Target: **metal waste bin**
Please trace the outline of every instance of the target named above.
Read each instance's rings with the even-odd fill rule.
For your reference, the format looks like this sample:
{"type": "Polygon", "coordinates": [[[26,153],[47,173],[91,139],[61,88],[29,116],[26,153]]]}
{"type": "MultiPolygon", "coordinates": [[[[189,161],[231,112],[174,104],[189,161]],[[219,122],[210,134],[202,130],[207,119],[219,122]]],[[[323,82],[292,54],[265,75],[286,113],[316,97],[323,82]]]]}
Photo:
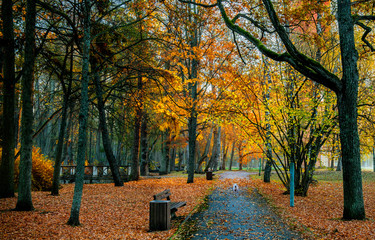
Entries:
{"type": "Polygon", "coordinates": [[[206,174],[206,180],[212,180],[213,178],[213,172],[211,171],[207,171],[206,174]]]}
{"type": "Polygon", "coordinates": [[[150,231],[170,230],[171,226],[170,219],[171,219],[170,210],[170,201],[162,200],[154,200],[150,202],[150,220],[149,225],[150,231]]]}

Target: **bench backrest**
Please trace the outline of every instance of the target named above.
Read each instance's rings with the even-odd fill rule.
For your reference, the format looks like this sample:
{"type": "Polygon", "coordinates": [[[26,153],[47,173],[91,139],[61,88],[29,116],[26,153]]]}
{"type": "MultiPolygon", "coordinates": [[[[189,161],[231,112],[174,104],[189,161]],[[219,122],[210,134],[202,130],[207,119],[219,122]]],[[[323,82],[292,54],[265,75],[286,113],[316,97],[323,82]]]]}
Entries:
{"type": "Polygon", "coordinates": [[[155,195],[154,196],[154,200],[161,200],[167,198],[165,199],[170,200],[170,197],[171,193],[169,189],[167,189],[162,192],[155,195]]]}

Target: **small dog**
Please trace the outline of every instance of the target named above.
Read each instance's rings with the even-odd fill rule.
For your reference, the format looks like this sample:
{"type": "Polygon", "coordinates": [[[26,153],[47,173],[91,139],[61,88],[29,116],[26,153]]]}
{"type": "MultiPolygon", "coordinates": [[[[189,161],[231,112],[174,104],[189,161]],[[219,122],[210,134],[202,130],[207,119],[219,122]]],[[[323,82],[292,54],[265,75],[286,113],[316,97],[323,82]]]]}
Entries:
{"type": "Polygon", "coordinates": [[[233,192],[237,193],[239,189],[238,185],[236,184],[234,184],[233,187],[233,192]]]}

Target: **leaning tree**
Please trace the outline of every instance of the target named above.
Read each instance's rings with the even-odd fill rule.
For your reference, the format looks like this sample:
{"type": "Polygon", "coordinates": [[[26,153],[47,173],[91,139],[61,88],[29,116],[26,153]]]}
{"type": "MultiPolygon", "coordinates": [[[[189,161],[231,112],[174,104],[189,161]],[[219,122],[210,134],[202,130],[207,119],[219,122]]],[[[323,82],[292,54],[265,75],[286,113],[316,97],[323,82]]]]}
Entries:
{"type": "MultiPolygon", "coordinates": [[[[256,7],[264,9],[264,14],[250,14],[255,9],[242,2],[243,7],[238,7],[239,4],[231,5],[219,0],[212,4],[196,3],[198,2],[179,0],[186,3],[195,4],[204,7],[218,7],[224,21],[228,28],[248,41],[260,51],[264,55],[276,61],[288,63],[295,69],[307,77],[331,90],[336,94],[339,119],[340,137],[342,156],[344,196],[344,206],[343,219],[365,219],[361,174],[360,149],[357,121],[357,107],[358,87],[359,77],[357,65],[358,55],[355,44],[354,29],[355,24],[369,28],[362,23],[363,20],[375,20],[375,16],[369,16],[351,15],[352,5],[351,0],[339,0],[336,2],[337,12],[337,19],[341,57],[342,73],[341,75],[333,73],[326,69],[322,64],[300,51],[295,45],[291,39],[288,30],[289,26],[286,15],[281,15],[283,4],[277,5],[270,0],[262,0],[262,3],[256,7]],[[263,32],[275,33],[285,49],[281,52],[275,51],[271,47],[267,47],[264,41],[263,35],[253,31],[255,29],[259,29],[263,32]],[[243,9],[250,10],[249,14],[243,13],[235,13],[243,9]],[[261,22],[266,18],[265,23],[261,22]],[[243,24],[244,21],[250,24],[243,24]],[[275,9],[276,5],[280,9],[275,9]],[[234,15],[233,19],[230,15],[234,15]]],[[[368,32],[367,29],[362,38],[369,47],[370,44],[366,39],[368,32]]],[[[364,1],[364,5],[368,1],[364,1]]],[[[319,3],[319,0],[314,3],[319,3]]]]}

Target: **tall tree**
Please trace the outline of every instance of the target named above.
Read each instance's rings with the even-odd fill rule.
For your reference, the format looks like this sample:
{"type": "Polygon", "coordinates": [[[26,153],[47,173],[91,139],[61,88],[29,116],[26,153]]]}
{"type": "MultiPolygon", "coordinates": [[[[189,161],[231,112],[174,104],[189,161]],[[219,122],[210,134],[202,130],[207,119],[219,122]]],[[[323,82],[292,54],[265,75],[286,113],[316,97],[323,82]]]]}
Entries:
{"type": "Polygon", "coordinates": [[[232,166],[234,158],[235,146],[236,141],[234,139],[233,141],[231,151],[230,161],[229,166],[229,170],[232,170],[232,166]]]}
{"type": "Polygon", "coordinates": [[[147,176],[149,172],[149,164],[148,157],[149,153],[148,144],[148,118],[146,113],[144,113],[142,118],[141,131],[141,142],[140,146],[141,150],[141,157],[140,172],[141,176],[147,176]]]}
{"type": "Polygon", "coordinates": [[[109,138],[109,134],[107,126],[107,122],[105,112],[105,107],[103,98],[103,94],[102,87],[100,82],[99,69],[97,69],[96,59],[91,60],[91,66],[93,70],[94,74],[94,81],[96,92],[97,100],[97,104],[99,112],[99,128],[101,129],[102,137],[103,144],[107,160],[108,160],[115,184],[115,186],[123,186],[123,182],[120,175],[118,162],[113,153],[112,144],[109,138]]]}
{"type": "MultiPolygon", "coordinates": [[[[271,0],[264,0],[262,1],[269,20],[278,36],[282,42],[286,50],[284,53],[278,53],[269,48],[253,34],[237,24],[236,21],[240,18],[247,17],[238,15],[234,19],[230,19],[221,0],[217,0],[217,5],[228,28],[242,36],[253,44],[261,53],[274,60],[288,63],[299,72],[320,84],[332,90],[336,94],[339,114],[340,138],[341,142],[344,188],[344,208],[343,219],[365,219],[362,185],[358,131],[357,122],[357,101],[358,85],[357,52],[355,48],[354,33],[354,20],[351,14],[351,0],[341,0],[337,1],[337,19],[338,23],[343,74],[341,79],[329,71],[316,61],[302,53],[298,50],[289,37],[286,29],[281,23],[277,13],[271,0]]],[[[263,27],[255,22],[256,27],[262,28],[263,27]]]]}
{"type": "Polygon", "coordinates": [[[170,169],[170,159],[171,161],[170,154],[171,136],[170,129],[168,128],[164,131],[163,136],[162,151],[162,158],[160,162],[160,167],[159,174],[162,175],[168,174],[170,169]]]}
{"type": "Polygon", "coordinates": [[[351,14],[351,0],[338,0],[338,21],[340,41],[341,57],[343,73],[341,80],[341,91],[336,91],[339,115],[340,138],[341,144],[343,173],[344,193],[344,208],[343,219],[365,219],[365,212],[363,198],[361,170],[360,149],[357,120],[358,113],[357,108],[358,86],[359,78],[357,65],[358,55],[355,47],[354,32],[354,26],[353,17],[351,14]]]}
{"type": "Polygon", "coordinates": [[[210,151],[211,141],[213,134],[214,130],[214,126],[213,128],[212,126],[208,137],[206,140],[206,144],[204,150],[204,151],[201,156],[200,155],[197,164],[196,171],[197,173],[202,172],[201,167],[201,166],[204,161],[209,162],[207,161],[209,152],[210,151]]]}
{"type": "Polygon", "coordinates": [[[265,148],[266,158],[266,162],[263,181],[266,182],[270,182],[272,166],[272,153],[271,136],[270,113],[269,111],[267,102],[269,102],[270,98],[270,86],[272,82],[267,63],[266,59],[263,58],[264,68],[264,75],[265,79],[264,79],[267,84],[265,84],[266,87],[264,96],[265,100],[267,106],[266,107],[265,117],[266,125],[265,148]]]}
{"type": "MultiPolygon", "coordinates": [[[[197,133],[197,119],[198,115],[197,106],[197,99],[198,95],[197,88],[198,67],[199,61],[196,55],[192,49],[192,56],[194,56],[191,61],[191,63],[189,67],[190,71],[189,79],[194,80],[188,84],[188,88],[191,101],[191,105],[189,111],[188,123],[189,147],[188,171],[188,176],[187,183],[194,183],[195,155],[196,148],[195,148],[197,133]]],[[[198,29],[196,28],[191,30],[190,41],[190,45],[191,49],[197,48],[198,44],[198,29]]],[[[197,22],[196,18],[197,10],[197,6],[193,5],[189,5],[189,21],[196,24],[197,22]]]]}
{"type": "Polygon", "coordinates": [[[221,126],[214,126],[213,137],[213,144],[212,153],[210,158],[206,166],[205,171],[208,171],[208,169],[212,169],[210,170],[215,171],[217,170],[217,168],[220,156],[221,137],[221,126]]]}
{"type": "Polygon", "coordinates": [[[2,137],[1,135],[2,143],[2,156],[0,168],[0,198],[14,197],[14,173],[15,137],[15,87],[16,83],[15,76],[15,47],[13,21],[13,0],[4,0],[2,1],[3,43],[2,51],[3,57],[3,68],[1,69],[3,73],[3,110],[2,137]]]}
{"type": "Polygon", "coordinates": [[[75,183],[73,200],[71,210],[70,217],[68,221],[68,225],[76,226],[80,225],[79,217],[84,181],[84,167],[86,151],[87,139],[87,130],[88,108],[89,103],[88,98],[89,69],[90,49],[91,38],[90,29],[90,22],[91,0],[84,0],[82,4],[83,14],[84,19],[83,20],[84,26],[82,64],[81,92],[81,98],[79,118],[79,130],[77,156],[77,162],[75,183]]]}
{"type": "Polygon", "coordinates": [[[28,0],[26,8],[26,27],[25,36],[26,36],[23,72],[22,81],[22,96],[21,94],[22,106],[21,131],[21,148],[20,152],[19,181],[18,198],[16,208],[16,210],[29,211],[34,209],[32,202],[31,190],[32,156],[32,146],[33,124],[33,106],[32,102],[33,94],[34,69],[35,57],[35,35],[36,13],[36,5],[34,0],[28,0]]]}
{"type": "Polygon", "coordinates": [[[143,102],[142,95],[142,85],[143,87],[142,77],[139,72],[138,81],[138,85],[139,101],[136,107],[136,112],[134,120],[134,127],[133,142],[131,159],[131,163],[130,180],[138,180],[140,175],[139,153],[140,145],[140,134],[142,115],[143,102]]]}
{"type": "Polygon", "coordinates": [[[62,110],[60,127],[57,146],[56,149],[55,161],[53,179],[51,195],[58,196],[59,194],[60,170],[63,156],[63,152],[64,140],[66,129],[68,114],[69,105],[69,101],[71,93],[73,78],[73,54],[74,50],[73,45],[73,40],[72,45],[67,47],[67,51],[71,47],[70,58],[70,71],[67,89],[64,82],[65,72],[65,64],[63,64],[63,68],[61,71],[60,79],[63,90],[63,103],[62,110]]]}
{"type": "Polygon", "coordinates": [[[225,170],[226,168],[226,162],[229,145],[228,147],[226,139],[225,134],[225,132],[223,135],[222,155],[222,160],[220,170],[225,170]]]}

